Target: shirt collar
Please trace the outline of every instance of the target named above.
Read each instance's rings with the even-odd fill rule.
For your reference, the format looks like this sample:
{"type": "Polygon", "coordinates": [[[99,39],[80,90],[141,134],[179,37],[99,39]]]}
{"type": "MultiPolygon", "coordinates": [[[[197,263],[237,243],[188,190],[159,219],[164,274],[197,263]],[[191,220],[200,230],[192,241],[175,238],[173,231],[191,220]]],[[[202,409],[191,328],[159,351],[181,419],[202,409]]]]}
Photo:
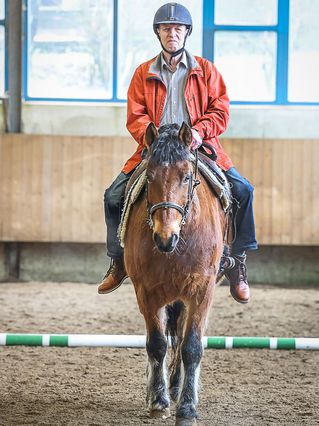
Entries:
{"type": "MultiPolygon", "coordinates": [[[[185,51],[183,51],[181,59],[178,64],[179,67],[179,64],[183,64],[185,68],[188,68],[188,64],[186,55],[185,51]]],[[[161,53],[160,58],[160,65],[162,70],[165,69],[169,69],[169,67],[166,62],[164,58],[163,53],[161,53]]]]}

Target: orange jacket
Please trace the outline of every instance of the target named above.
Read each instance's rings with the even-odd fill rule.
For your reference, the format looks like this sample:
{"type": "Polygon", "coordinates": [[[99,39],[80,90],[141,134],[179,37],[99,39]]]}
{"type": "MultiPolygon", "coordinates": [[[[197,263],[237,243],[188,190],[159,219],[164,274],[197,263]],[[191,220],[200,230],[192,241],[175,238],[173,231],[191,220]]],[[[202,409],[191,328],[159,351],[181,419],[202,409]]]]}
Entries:
{"type": "MultiPolygon", "coordinates": [[[[214,147],[217,154],[217,163],[223,170],[227,170],[234,165],[224,150],[216,137],[225,131],[229,116],[229,101],[223,79],[213,64],[204,58],[193,56],[186,52],[189,61],[191,65],[185,88],[185,98],[192,126],[199,134],[205,142],[214,147]]],[[[138,66],[131,81],[128,91],[127,120],[127,128],[138,144],[138,148],[131,158],[126,162],[122,171],[127,173],[134,169],[141,161],[141,156],[144,146],[144,135],[148,125],[151,121],[159,128],[166,97],[166,87],[159,74],[154,72],[154,64],[159,60],[158,56],[138,66]]]]}

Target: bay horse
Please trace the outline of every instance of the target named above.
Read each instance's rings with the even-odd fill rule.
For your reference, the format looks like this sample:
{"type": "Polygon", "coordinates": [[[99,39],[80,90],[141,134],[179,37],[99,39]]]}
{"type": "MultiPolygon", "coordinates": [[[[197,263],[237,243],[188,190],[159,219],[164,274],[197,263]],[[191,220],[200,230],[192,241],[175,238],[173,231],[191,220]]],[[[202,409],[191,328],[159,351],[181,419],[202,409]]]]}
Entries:
{"type": "Polygon", "coordinates": [[[132,207],[125,238],[124,258],[126,270],[134,285],[139,308],[145,319],[147,333],[146,348],[148,356],[147,383],[147,402],[151,417],[169,417],[170,398],[176,402],[176,425],[191,425],[196,424],[197,413],[199,369],[203,351],[201,340],[207,319],[224,244],[223,240],[226,224],[225,215],[219,201],[212,193],[204,179],[197,180],[197,167],[191,159],[195,157],[191,152],[192,135],[191,128],[184,122],[180,128],[177,124],[165,125],[157,129],[152,122],[146,129],[145,143],[147,150],[146,187],[144,195],[140,197],[132,207]],[[168,334],[172,335],[173,358],[170,368],[170,376],[168,385],[166,365],[166,356],[168,345],[168,334]]]}

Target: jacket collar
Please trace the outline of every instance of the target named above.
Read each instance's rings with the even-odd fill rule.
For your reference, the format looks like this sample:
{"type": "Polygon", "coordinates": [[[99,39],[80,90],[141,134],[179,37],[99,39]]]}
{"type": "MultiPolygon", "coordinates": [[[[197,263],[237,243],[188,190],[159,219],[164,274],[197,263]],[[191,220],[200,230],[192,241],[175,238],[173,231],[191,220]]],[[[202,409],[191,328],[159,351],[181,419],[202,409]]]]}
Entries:
{"type": "MultiPolygon", "coordinates": [[[[184,53],[183,51],[182,56],[178,64],[177,63],[177,67],[181,64],[187,68],[189,67],[185,51],[184,53]]],[[[161,69],[162,72],[166,67],[166,69],[169,68],[169,67],[166,62],[164,56],[162,52],[160,55],[161,69]]]]}
{"type": "MultiPolygon", "coordinates": [[[[150,61],[150,64],[148,69],[146,78],[148,79],[155,78],[162,80],[161,75],[161,54],[162,56],[161,52],[160,54],[156,56],[153,60],[150,61]]],[[[189,74],[197,74],[201,76],[203,75],[202,70],[194,55],[193,55],[185,49],[186,58],[188,66],[190,70],[189,74]]]]}

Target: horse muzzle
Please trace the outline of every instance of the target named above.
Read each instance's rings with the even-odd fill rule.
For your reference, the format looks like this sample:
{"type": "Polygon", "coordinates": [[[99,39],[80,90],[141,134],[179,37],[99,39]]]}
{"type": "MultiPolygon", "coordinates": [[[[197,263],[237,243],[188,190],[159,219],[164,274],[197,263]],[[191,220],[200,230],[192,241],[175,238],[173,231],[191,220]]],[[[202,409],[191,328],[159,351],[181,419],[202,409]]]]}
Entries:
{"type": "Polygon", "coordinates": [[[179,240],[179,235],[175,233],[173,233],[167,238],[162,238],[159,234],[154,232],[153,237],[153,239],[159,251],[163,253],[172,253],[175,249],[179,240]]]}

